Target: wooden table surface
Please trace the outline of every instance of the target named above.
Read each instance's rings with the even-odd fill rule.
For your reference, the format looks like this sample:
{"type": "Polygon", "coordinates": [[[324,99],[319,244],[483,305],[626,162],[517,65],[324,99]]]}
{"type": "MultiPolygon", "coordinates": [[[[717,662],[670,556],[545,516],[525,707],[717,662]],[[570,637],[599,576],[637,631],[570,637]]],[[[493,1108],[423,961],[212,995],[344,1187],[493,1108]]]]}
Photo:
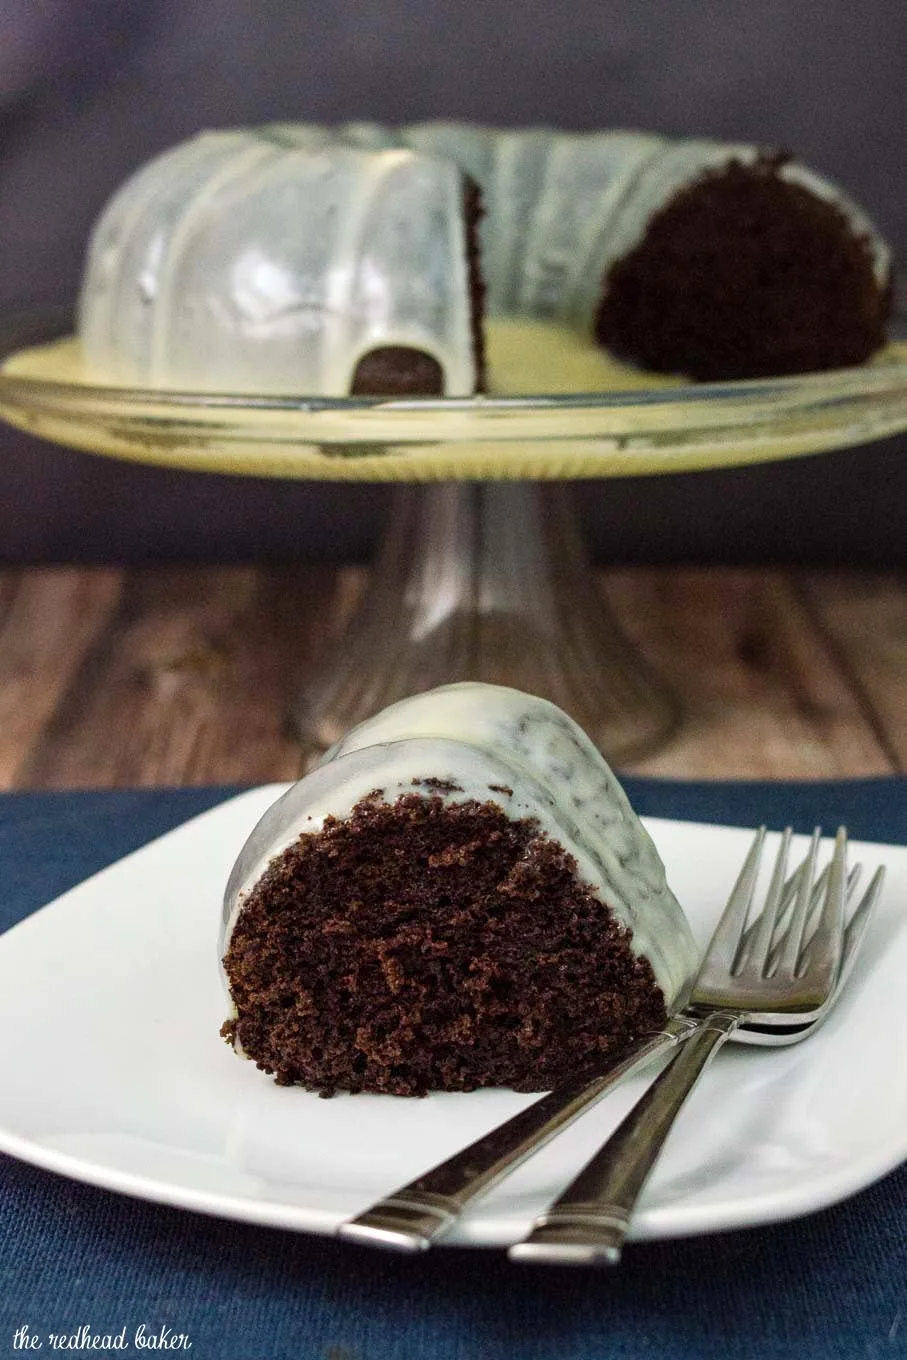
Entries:
{"type": "MultiPolygon", "coordinates": [[[[253,782],[293,778],[306,760],[286,720],[294,697],[354,604],[366,576],[362,569],[296,566],[283,568],[27,568],[0,570],[0,789],[22,789],[253,782]]],[[[779,777],[830,778],[899,772],[907,762],[907,579],[894,574],[765,569],[625,568],[600,572],[602,595],[639,649],[677,694],[686,716],[678,736],[661,752],[625,768],[670,777],[779,777]]]]}

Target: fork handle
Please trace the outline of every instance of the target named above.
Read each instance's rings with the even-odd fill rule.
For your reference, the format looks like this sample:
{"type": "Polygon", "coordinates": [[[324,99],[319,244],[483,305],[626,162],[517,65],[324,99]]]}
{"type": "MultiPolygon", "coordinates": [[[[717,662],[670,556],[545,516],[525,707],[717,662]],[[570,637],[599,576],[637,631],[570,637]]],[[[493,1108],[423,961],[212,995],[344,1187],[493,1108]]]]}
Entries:
{"type": "Polygon", "coordinates": [[[341,1238],[409,1252],[425,1250],[433,1240],[450,1230],[469,1204],[492,1187],[626,1078],[696,1032],[700,1022],[678,1015],[669,1020],[664,1031],[645,1037],[606,1075],[576,1085],[557,1088],[446,1161],[376,1203],[355,1218],[340,1224],[336,1231],[341,1238]]]}
{"type": "Polygon", "coordinates": [[[604,1144],[551,1207],[536,1220],[527,1236],[510,1248],[508,1255],[517,1261],[617,1265],[639,1195],[662,1150],[675,1121],[712,1057],[736,1029],[741,1016],[727,1012],[714,1012],[684,1044],[604,1144]]]}

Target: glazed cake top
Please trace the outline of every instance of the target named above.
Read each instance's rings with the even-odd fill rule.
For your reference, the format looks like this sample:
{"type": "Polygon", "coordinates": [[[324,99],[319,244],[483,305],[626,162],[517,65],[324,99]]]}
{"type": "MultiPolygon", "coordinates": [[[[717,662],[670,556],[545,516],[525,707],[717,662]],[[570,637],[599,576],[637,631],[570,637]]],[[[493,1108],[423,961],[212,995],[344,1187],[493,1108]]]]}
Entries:
{"type": "Polygon", "coordinates": [[[328,815],[344,819],[355,805],[379,789],[387,803],[415,790],[455,804],[470,799],[498,802],[512,818],[535,818],[542,831],[561,844],[576,860],[578,875],[633,933],[632,949],[649,960],[669,1008],[682,1002],[699,958],[683,912],[667,885],[663,863],[608,764],[577,724],[552,703],[505,687],[460,682],[400,701],[357,726],[329,751],[316,771],[293,786],[263,817],[241,853],[227,887],[220,952],[222,957],[243,901],[272,858],[304,833],[319,831],[328,815]]]}

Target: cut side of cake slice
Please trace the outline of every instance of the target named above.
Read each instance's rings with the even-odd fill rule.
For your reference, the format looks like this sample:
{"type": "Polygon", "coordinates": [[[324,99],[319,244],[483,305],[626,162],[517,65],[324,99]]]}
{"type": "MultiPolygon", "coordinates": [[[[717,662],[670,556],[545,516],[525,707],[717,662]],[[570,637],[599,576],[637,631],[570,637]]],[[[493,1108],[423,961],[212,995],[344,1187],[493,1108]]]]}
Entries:
{"type": "Polygon", "coordinates": [[[692,939],[653,845],[602,757],[570,719],[548,702],[495,686],[461,683],[403,701],[356,728],[266,814],[241,854],[227,889],[221,951],[234,1011],[221,1031],[234,1047],[283,1084],[298,1084],[326,1095],[342,1090],[410,1095],[499,1085],[530,1092],[605,1070],[642,1034],[659,1028],[686,993],[697,958],[692,939]]]}

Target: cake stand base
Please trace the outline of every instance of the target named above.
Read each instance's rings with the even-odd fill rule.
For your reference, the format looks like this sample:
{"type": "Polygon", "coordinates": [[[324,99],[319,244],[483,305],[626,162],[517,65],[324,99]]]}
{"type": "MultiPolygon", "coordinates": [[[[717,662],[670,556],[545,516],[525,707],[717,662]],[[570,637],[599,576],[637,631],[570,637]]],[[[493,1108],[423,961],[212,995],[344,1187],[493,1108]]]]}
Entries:
{"type": "Polygon", "coordinates": [[[304,743],[321,752],[354,725],[393,701],[444,683],[468,679],[509,685],[550,699],[571,715],[611,761],[618,763],[654,751],[670,738],[680,717],[675,702],[651,674],[609,614],[587,562],[569,486],[550,482],[448,482],[406,486],[396,490],[390,525],[364,599],[343,638],[305,689],[294,718],[304,743]]]}

